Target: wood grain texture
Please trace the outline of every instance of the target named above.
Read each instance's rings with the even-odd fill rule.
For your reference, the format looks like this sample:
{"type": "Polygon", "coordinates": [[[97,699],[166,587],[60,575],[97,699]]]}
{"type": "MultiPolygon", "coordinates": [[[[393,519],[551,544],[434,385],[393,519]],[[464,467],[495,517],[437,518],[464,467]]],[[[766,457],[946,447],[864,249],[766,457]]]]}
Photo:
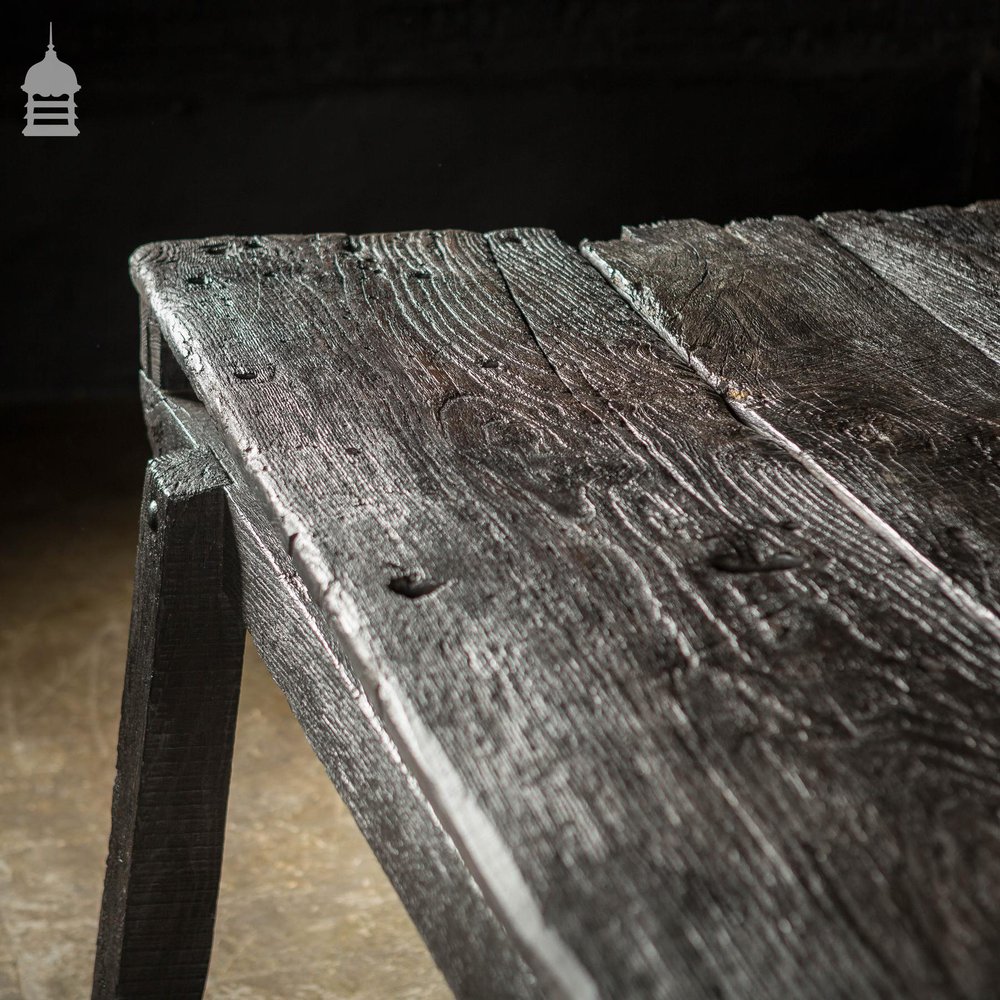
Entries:
{"type": "Polygon", "coordinates": [[[147,246],[133,258],[134,277],[249,486],[257,493],[381,724],[543,990],[560,996],[987,996],[994,980],[1000,873],[996,788],[998,652],[981,614],[953,600],[785,450],[747,428],[579,256],[546,232],[515,231],[484,236],[457,232],[213,240],[221,254],[194,242],[147,246]]]}
{"type": "Polygon", "coordinates": [[[95,962],[93,998],[200,998],[209,962],[222,855],[232,750],[242,668],[244,636],[236,578],[230,576],[233,554],[226,541],[225,473],[209,452],[200,449],[167,454],[149,463],[142,502],[136,578],[123,699],[110,842],[95,962]]]}
{"type": "Polygon", "coordinates": [[[1000,202],[982,202],[960,209],[939,206],[902,213],[874,212],[844,212],[821,215],[816,221],[817,226],[853,253],[881,277],[938,320],[1000,365],[1000,202]]]}
{"type": "Polygon", "coordinates": [[[584,244],[584,253],[654,327],[725,398],[735,414],[794,453],[847,504],[967,612],[978,616],[994,637],[1000,640],[1000,561],[994,557],[1000,538],[1000,472],[996,460],[1000,431],[1000,369],[979,349],[883,280],[853,254],[803,219],[752,219],[719,227],[691,220],[626,228],[620,241],[584,244]]]}
{"type": "MultiPolygon", "coordinates": [[[[345,803],[349,808],[458,997],[529,998],[538,995],[538,986],[483,898],[456,847],[441,826],[354,676],[349,671],[339,644],[308,595],[265,511],[243,481],[238,466],[200,403],[168,396],[144,378],[140,386],[153,452],[196,447],[209,449],[232,474],[226,488],[240,563],[244,618],[257,648],[345,803]]],[[[320,983],[317,988],[337,993],[337,983],[320,983]]]]}

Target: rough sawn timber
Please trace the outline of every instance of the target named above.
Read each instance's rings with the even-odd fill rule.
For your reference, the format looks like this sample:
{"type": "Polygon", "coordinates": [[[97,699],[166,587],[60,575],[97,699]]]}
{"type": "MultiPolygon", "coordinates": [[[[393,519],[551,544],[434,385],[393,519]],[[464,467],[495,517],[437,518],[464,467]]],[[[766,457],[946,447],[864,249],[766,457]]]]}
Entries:
{"type": "Polygon", "coordinates": [[[141,506],[137,568],[121,716],[111,832],[95,962],[93,1000],[115,1000],[122,997],[192,1000],[202,995],[210,957],[222,855],[229,782],[242,668],[244,635],[239,588],[227,527],[226,474],[208,450],[194,448],[162,455],[149,463],[141,506]]]}
{"type": "Polygon", "coordinates": [[[843,212],[821,215],[815,224],[852,252],[890,284],[1000,365],[1000,201],[976,203],[963,209],[937,206],[900,213],[878,212],[843,212]]]}
{"type": "Polygon", "coordinates": [[[916,566],[935,577],[940,588],[1000,639],[1000,469],[996,461],[1000,430],[1000,368],[981,349],[940,321],[918,303],[889,284],[833,238],[803,219],[781,217],[730,223],[724,227],[688,220],[625,228],[621,240],[583,244],[583,252],[647,320],[727,400],[734,413],[795,454],[847,504],[916,566]]]}
{"type": "MultiPolygon", "coordinates": [[[[345,665],[342,650],[316,605],[310,600],[282,542],[200,402],[169,396],[143,376],[140,390],[153,453],[196,448],[210,451],[231,475],[225,487],[231,517],[233,541],[238,557],[245,624],[272,676],[285,695],[312,746],[437,959],[457,996],[521,999],[538,996],[537,983],[516,952],[506,947],[506,935],[473,881],[460,853],[439,822],[358,684],[345,665]]],[[[336,992],[337,984],[317,984],[336,992]]]]}
{"type": "Polygon", "coordinates": [[[258,493],[374,711],[525,962],[550,994],[565,996],[975,996],[993,988],[1000,901],[996,699],[1000,662],[984,617],[956,602],[782,448],[743,425],[576,253],[545,232],[515,231],[488,236],[457,232],[272,238],[149,245],[133,258],[133,277],[249,486],[258,493]]]}

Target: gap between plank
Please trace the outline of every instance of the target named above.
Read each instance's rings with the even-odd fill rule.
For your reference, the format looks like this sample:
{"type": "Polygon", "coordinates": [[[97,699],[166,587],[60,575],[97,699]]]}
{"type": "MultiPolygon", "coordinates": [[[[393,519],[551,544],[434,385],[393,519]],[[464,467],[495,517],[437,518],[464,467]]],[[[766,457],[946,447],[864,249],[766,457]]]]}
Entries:
{"type": "Polygon", "coordinates": [[[653,309],[640,310],[629,294],[629,287],[623,275],[607,263],[584,240],[580,246],[580,253],[609,283],[630,306],[698,377],[721,398],[736,419],[787,451],[841,503],[901,555],[910,566],[930,577],[950,601],[984,627],[996,641],[1000,641],[1000,619],[901,535],[898,531],[807,452],[754,411],[730,396],[723,381],[712,373],[701,361],[688,351],[664,323],[653,318],[653,309]]]}
{"type": "Polygon", "coordinates": [[[916,308],[940,325],[945,327],[966,344],[972,347],[985,357],[991,364],[1000,364],[997,358],[965,333],[932,310],[928,305],[921,304],[899,284],[877,270],[873,264],[861,256],[859,252],[842,241],[824,220],[829,216],[825,213],[813,219],[811,224],[818,233],[830,240],[888,287],[896,291],[916,308]]]}

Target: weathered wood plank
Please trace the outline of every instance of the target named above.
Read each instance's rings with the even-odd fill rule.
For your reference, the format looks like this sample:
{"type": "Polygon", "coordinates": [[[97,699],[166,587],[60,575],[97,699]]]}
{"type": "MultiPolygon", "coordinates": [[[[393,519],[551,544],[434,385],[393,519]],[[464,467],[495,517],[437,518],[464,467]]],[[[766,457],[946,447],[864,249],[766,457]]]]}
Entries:
{"type": "Polygon", "coordinates": [[[998,921],[995,757],[1000,751],[995,709],[1000,660],[980,616],[954,604],[787,453],[743,426],[574,252],[542,233],[448,233],[223,240],[226,249],[207,258],[196,243],[146,247],[134,260],[134,276],[248,482],[258,491],[375,711],[512,939],[550,994],[659,997],[986,994],[998,921]]]}
{"type": "Polygon", "coordinates": [[[97,945],[93,997],[103,1000],[126,997],[201,998],[208,969],[221,864],[234,733],[242,667],[244,637],[238,589],[225,577],[233,552],[226,552],[225,473],[210,453],[201,449],[169,453],[149,463],[142,501],[136,579],[120,728],[111,835],[97,945]]]}
{"type": "MultiPolygon", "coordinates": [[[[522,999],[538,995],[537,985],[479,891],[454,844],[442,828],[353,675],[348,670],[339,644],[308,595],[265,511],[243,481],[240,465],[229,455],[218,432],[199,403],[165,395],[146,378],[141,381],[143,404],[154,454],[173,449],[198,447],[210,450],[231,475],[226,489],[240,567],[244,618],[253,640],[341,797],[345,801],[458,997],[522,999]]],[[[316,984],[336,992],[337,984],[316,984]]]]}
{"type": "Polygon", "coordinates": [[[1000,202],[984,202],[960,210],[941,206],[902,213],[876,212],[840,212],[820,216],[815,224],[856,255],[884,279],[958,335],[974,345],[995,362],[1000,363],[1000,202]]]}
{"type": "MultiPolygon", "coordinates": [[[[766,658],[774,687],[763,685],[788,708],[795,707],[826,731],[820,742],[833,738],[822,750],[815,745],[815,728],[809,734],[810,747],[800,746],[789,752],[765,751],[760,765],[775,767],[771,777],[748,776],[733,760],[733,744],[721,739],[725,717],[732,709],[718,689],[710,699],[696,682],[688,690],[688,724],[700,751],[732,782],[728,787],[745,805],[758,831],[763,831],[786,859],[797,856],[789,841],[817,849],[800,873],[825,852],[823,824],[836,821],[832,812],[850,803],[847,810],[860,817],[866,808],[875,807],[887,825],[882,828],[883,844],[897,838],[897,848],[920,851],[906,827],[918,822],[912,806],[930,790],[918,791],[919,780],[900,797],[889,789],[884,779],[900,764],[890,765],[887,773],[868,784],[871,773],[861,776],[866,767],[888,764],[891,753],[876,765],[877,754],[869,756],[874,741],[899,739],[901,748],[910,741],[909,726],[904,723],[890,736],[895,726],[886,715],[872,727],[873,717],[856,703],[848,706],[843,700],[844,692],[864,676],[869,684],[879,675],[878,656],[866,657],[860,644],[852,653],[842,648],[833,656],[831,646],[842,644],[842,638],[829,642],[829,622],[824,623],[825,602],[840,603],[874,567],[868,554],[859,558],[855,552],[851,566],[844,557],[843,539],[849,538],[831,505],[794,476],[784,483],[774,475],[781,463],[768,475],[763,466],[742,469],[735,454],[725,454],[725,446],[717,440],[711,454],[718,463],[717,475],[705,474],[704,484],[738,484],[735,501],[726,502],[723,509],[732,517],[747,498],[766,526],[798,524],[796,542],[790,545],[787,534],[762,547],[758,524],[750,528],[750,556],[737,550],[723,559],[709,559],[714,566],[725,571],[745,570],[770,562],[772,571],[756,584],[753,597],[764,620],[774,622],[767,611],[769,600],[795,592],[792,602],[798,612],[790,631],[808,622],[809,638],[801,636],[801,645],[782,629],[790,626],[788,620],[777,626],[780,634],[768,640],[766,658]],[[803,801],[785,800],[780,825],[774,815],[762,819],[756,811],[765,800],[772,808],[783,798],[770,787],[772,778],[802,783],[803,801]],[[842,687],[834,678],[840,654],[853,661],[856,680],[842,687]],[[818,566],[835,552],[844,561],[838,569],[826,562],[823,573],[830,576],[821,581],[818,566]],[[809,556],[796,546],[806,539],[816,547],[809,556]],[[803,668],[808,674],[807,689],[790,694],[804,679],[803,668]],[[829,812],[819,802],[832,800],[840,804],[829,812]],[[809,642],[818,642],[824,648],[809,655],[809,642]],[[767,598],[762,594],[768,583],[775,589],[767,598]],[[798,587],[817,588],[805,597],[798,587]],[[783,555],[775,556],[776,548],[783,548],[783,555]]],[[[518,305],[543,350],[572,392],[579,394],[599,412],[605,403],[605,420],[619,427],[622,438],[642,447],[670,475],[677,476],[677,456],[687,457],[690,466],[696,459],[677,432],[692,425],[693,407],[677,405],[678,380],[668,359],[637,337],[626,316],[615,323],[604,310],[590,312],[586,307],[598,297],[592,286],[596,276],[586,272],[582,263],[564,250],[553,235],[514,232],[491,237],[491,244],[518,305]]],[[[974,993],[987,988],[988,979],[975,972],[963,983],[955,980],[945,985],[946,978],[972,956],[958,952],[922,956],[923,970],[900,976],[896,962],[903,954],[893,942],[892,920],[910,921],[916,939],[923,936],[918,924],[940,903],[924,893],[919,904],[912,891],[925,874],[912,857],[888,877],[925,914],[918,918],[903,905],[894,915],[877,892],[858,894],[865,865],[856,857],[827,858],[814,870],[829,887],[838,886],[839,904],[852,925],[849,933],[873,945],[871,957],[879,956],[883,972],[900,978],[883,988],[913,996],[936,978],[926,967],[940,961],[938,989],[942,991],[970,989],[974,993]]],[[[944,721],[948,714],[930,708],[951,684],[931,694],[936,681],[918,695],[911,685],[921,672],[906,667],[907,653],[920,657],[915,646],[908,651],[901,633],[896,633],[898,661],[910,706],[927,723],[932,717],[944,721]]],[[[844,607],[847,612],[841,619],[866,632],[870,651],[887,636],[886,607],[875,609],[865,602],[844,607]]],[[[651,528],[647,512],[639,505],[630,518],[627,503],[617,503],[625,527],[640,537],[651,528]]],[[[741,646],[756,659],[748,621],[735,615],[731,634],[739,636],[741,646]]],[[[893,871],[892,848],[869,870],[873,881],[880,872],[893,871]]],[[[709,826],[695,807],[684,833],[709,826]]],[[[959,897],[971,890],[976,877],[971,873],[964,890],[955,882],[945,894],[959,897]]],[[[985,911],[978,929],[984,940],[996,940],[985,911]]],[[[832,919],[827,930],[826,947],[832,950],[839,930],[832,919]]],[[[997,800],[993,789],[978,802],[980,809],[997,800]]],[[[819,996],[838,990],[815,984],[819,996]]],[[[712,601],[713,610],[726,607],[726,599],[712,601]]],[[[697,424],[705,430],[710,423],[702,413],[697,424]]],[[[870,543],[855,534],[853,544],[863,546],[870,543]]],[[[757,995],[758,986],[749,986],[744,995],[757,995]]],[[[878,601],[877,589],[867,593],[868,600],[878,601]]],[[[727,497],[727,487],[721,487],[715,497],[727,497]]],[[[766,920],[752,921],[758,933],[766,920]]],[[[987,952],[981,951],[976,961],[982,964],[987,952]]],[[[683,692],[686,685],[678,681],[676,691],[683,692]]],[[[970,800],[977,800],[980,793],[970,791],[970,800]]],[[[777,606],[790,609],[781,599],[777,606]]],[[[787,944],[786,960],[793,949],[787,944]]],[[[692,801],[699,793],[691,788],[692,801]]],[[[682,920],[691,914],[682,910],[682,920]]]]}
{"type": "Polygon", "coordinates": [[[799,218],[752,219],[719,227],[691,220],[625,229],[622,240],[584,244],[584,254],[728,402],[733,412],[791,450],[844,501],[916,566],[936,578],[940,588],[1000,638],[1000,561],[994,557],[1000,540],[1000,472],[996,460],[1000,428],[1000,369],[980,351],[888,284],[835,241],[799,218]]]}

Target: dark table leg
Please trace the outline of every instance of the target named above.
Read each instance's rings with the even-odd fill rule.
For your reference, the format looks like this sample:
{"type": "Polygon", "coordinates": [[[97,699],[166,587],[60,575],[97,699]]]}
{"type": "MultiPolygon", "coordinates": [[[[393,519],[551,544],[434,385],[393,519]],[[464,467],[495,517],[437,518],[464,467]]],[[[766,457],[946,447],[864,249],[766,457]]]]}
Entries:
{"type": "Polygon", "coordinates": [[[163,454],[148,465],[141,511],[139,548],[120,729],[110,845],[98,936],[93,998],[158,997],[176,999],[202,996],[210,955],[223,844],[233,742],[241,676],[244,636],[235,552],[230,541],[224,472],[209,451],[194,449],[163,454]]]}

